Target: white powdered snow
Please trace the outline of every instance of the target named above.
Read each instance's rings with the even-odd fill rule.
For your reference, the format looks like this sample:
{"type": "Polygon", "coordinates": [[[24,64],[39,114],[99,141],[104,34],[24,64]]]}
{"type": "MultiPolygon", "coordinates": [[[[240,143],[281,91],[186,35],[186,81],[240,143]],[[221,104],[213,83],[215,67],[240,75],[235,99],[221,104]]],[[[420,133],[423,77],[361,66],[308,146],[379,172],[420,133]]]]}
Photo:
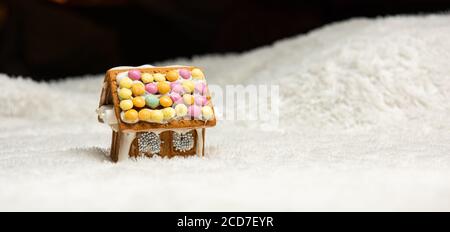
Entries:
{"type": "Polygon", "coordinates": [[[241,54],[201,56],[190,60],[179,59],[160,64],[194,64],[205,68],[209,83],[223,86],[229,84],[279,84],[282,97],[281,122],[279,129],[271,131],[263,130],[258,121],[222,121],[206,133],[206,157],[163,159],[159,158],[132,160],[114,164],[108,158],[111,132],[108,127],[97,122],[95,111],[98,104],[103,75],[90,76],[51,83],[39,83],[26,79],[0,76],[0,210],[297,210],[450,210],[450,104],[450,14],[439,15],[359,19],[329,25],[307,34],[283,40],[272,45],[241,54]]]}

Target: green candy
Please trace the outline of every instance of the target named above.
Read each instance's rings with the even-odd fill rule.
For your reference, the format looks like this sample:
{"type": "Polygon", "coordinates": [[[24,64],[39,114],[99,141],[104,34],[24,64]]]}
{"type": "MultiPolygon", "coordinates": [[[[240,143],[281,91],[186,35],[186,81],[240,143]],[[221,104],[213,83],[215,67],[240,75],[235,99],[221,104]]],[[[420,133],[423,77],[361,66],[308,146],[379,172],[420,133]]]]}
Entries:
{"type": "Polygon", "coordinates": [[[157,96],[149,94],[151,95],[147,95],[145,98],[146,105],[153,109],[159,106],[159,100],[157,96]]]}

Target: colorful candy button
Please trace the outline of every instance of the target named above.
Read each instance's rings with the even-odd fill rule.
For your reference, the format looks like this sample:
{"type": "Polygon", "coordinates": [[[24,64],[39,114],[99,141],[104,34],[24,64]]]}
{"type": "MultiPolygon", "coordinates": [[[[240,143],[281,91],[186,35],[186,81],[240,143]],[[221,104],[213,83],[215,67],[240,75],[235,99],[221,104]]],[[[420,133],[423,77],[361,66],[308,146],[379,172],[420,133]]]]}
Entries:
{"type": "Polygon", "coordinates": [[[154,81],[158,82],[165,81],[166,79],[164,75],[165,74],[158,73],[154,73],[156,74],[153,74],[154,81]]]}
{"type": "Polygon", "coordinates": [[[174,101],[174,103],[179,101],[182,97],[181,98],[180,94],[172,92],[170,95],[170,97],[172,101],[173,103],[174,101]]]}
{"type": "Polygon", "coordinates": [[[136,122],[134,121],[138,120],[138,112],[136,110],[132,109],[129,110],[124,113],[124,119],[129,122],[136,122]]]}
{"type": "Polygon", "coordinates": [[[137,96],[139,97],[134,97],[132,100],[134,106],[138,108],[141,108],[145,106],[146,104],[145,98],[142,96],[137,96]]]}
{"type": "Polygon", "coordinates": [[[128,73],[128,77],[132,79],[133,80],[140,80],[141,78],[141,71],[136,69],[132,69],[134,70],[129,70],[128,73]]]}
{"type": "Polygon", "coordinates": [[[157,85],[159,93],[164,94],[168,93],[170,90],[170,84],[166,82],[158,82],[157,85]]]}
{"type": "Polygon", "coordinates": [[[145,94],[145,87],[143,83],[141,82],[134,82],[131,87],[132,92],[134,96],[140,96],[145,94]]]}
{"type": "Polygon", "coordinates": [[[203,82],[197,82],[195,85],[195,93],[202,95],[205,95],[207,91],[206,90],[206,84],[203,82]]]}
{"type": "Polygon", "coordinates": [[[187,113],[188,109],[187,109],[186,105],[182,104],[177,104],[175,108],[176,114],[179,117],[184,117],[187,113]]]}
{"type": "Polygon", "coordinates": [[[145,89],[148,93],[153,94],[157,93],[158,91],[157,84],[155,83],[149,83],[145,85],[145,89]]]}
{"type": "Polygon", "coordinates": [[[195,104],[194,103],[194,96],[190,94],[184,94],[183,96],[183,100],[184,104],[189,105],[195,104]]]}
{"type": "Polygon", "coordinates": [[[164,107],[170,107],[173,103],[172,98],[171,100],[170,96],[164,95],[166,96],[161,96],[159,100],[160,101],[160,105],[162,105],[164,107]]]}
{"type": "Polygon", "coordinates": [[[157,97],[154,95],[147,95],[145,98],[146,105],[153,109],[159,106],[159,101],[158,97],[157,97]]]}
{"type": "Polygon", "coordinates": [[[185,92],[183,86],[181,84],[177,83],[177,84],[172,85],[172,91],[173,93],[177,93],[181,95],[185,92]]]}
{"type": "Polygon", "coordinates": [[[195,86],[193,81],[187,80],[182,83],[182,84],[184,91],[188,93],[192,93],[194,90],[195,86]]]}
{"type": "Polygon", "coordinates": [[[177,80],[178,80],[178,72],[176,70],[173,70],[169,71],[166,75],[166,79],[171,82],[173,82],[177,80]]]}
{"type": "Polygon", "coordinates": [[[130,89],[126,88],[121,88],[118,93],[119,97],[121,100],[126,99],[127,99],[131,98],[132,92],[130,89]]]}
{"type": "Polygon", "coordinates": [[[153,82],[154,79],[152,74],[148,73],[144,73],[141,75],[141,79],[143,83],[148,83],[153,82]]]}
{"type": "Polygon", "coordinates": [[[163,110],[152,110],[150,116],[150,120],[154,122],[158,122],[158,123],[163,121],[164,117],[164,115],[162,111],[163,110]]]}
{"type": "Polygon", "coordinates": [[[119,84],[120,88],[131,88],[133,82],[130,78],[126,77],[124,77],[120,80],[119,84]]]}
{"type": "Polygon", "coordinates": [[[133,104],[132,100],[128,100],[130,99],[126,100],[121,100],[119,105],[122,110],[125,111],[130,109],[133,108],[133,104]]]}
{"type": "Polygon", "coordinates": [[[207,101],[206,97],[205,96],[197,95],[193,98],[195,99],[195,104],[201,106],[206,105],[207,101]]]}
{"type": "Polygon", "coordinates": [[[193,79],[204,79],[204,75],[202,71],[200,69],[196,68],[192,70],[191,73],[193,79]]]}
{"type": "Polygon", "coordinates": [[[164,120],[168,121],[168,120],[172,119],[175,115],[176,114],[175,109],[174,109],[170,107],[167,107],[162,110],[164,116],[164,120]]]}
{"type": "Polygon", "coordinates": [[[152,110],[144,108],[146,109],[141,109],[138,114],[139,120],[146,121],[150,121],[151,117],[151,111],[152,110]]]}
{"type": "Polygon", "coordinates": [[[179,71],[179,75],[184,79],[189,79],[191,75],[190,71],[186,69],[180,69],[179,71]]]}
{"type": "Polygon", "coordinates": [[[214,114],[212,108],[209,106],[203,106],[201,112],[202,110],[202,118],[206,120],[208,120],[212,118],[213,118],[214,114]]]}
{"type": "Polygon", "coordinates": [[[201,107],[200,107],[196,105],[191,105],[190,107],[189,105],[188,111],[188,115],[192,117],[193,118],[199,118],[201,114],[201,107]]]}

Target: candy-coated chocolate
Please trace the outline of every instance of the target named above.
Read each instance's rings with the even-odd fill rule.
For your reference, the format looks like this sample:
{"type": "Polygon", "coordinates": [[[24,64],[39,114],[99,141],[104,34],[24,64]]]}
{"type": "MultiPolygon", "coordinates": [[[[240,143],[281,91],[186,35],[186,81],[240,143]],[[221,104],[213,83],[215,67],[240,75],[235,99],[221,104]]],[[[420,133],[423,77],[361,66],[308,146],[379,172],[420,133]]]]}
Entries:
{"type": "Polygon", "coordinates": [[[183,87],[182,85],[178,83],[179,84],[172,85],[172,91],[173,93],[177,93],[181,95],[185,92],[183,87]]]}
{"type": "Polygon", "coordinates": [[[184,79],[189,79],[191,75],[190,71],[187,69],[180,69],[179,71],[179,75],[184,79]]]}
{"type": "Polygon", "coordinates": [[[188,110],[186,106],[187,105],[181,104],[177,104],[175,108],[176,114],[178,117],[182,117],[186,115],[188,110]]]}
{"type": "Polygon", "coordinates": [[[170,96],[173,102],[175,102],[179,101],[182,97],[181,98],[180,94],[173,92],[170,94],[170,96]]]}
{"type": "Polygon", "coordinates": [[[145,106],[146,104],[145,98],[142,96],[137,96],[139,97],[134,97],[132,100],[134,106],[138,108],[141,108],[145,106]]]}
{"type": "Polygon", "coordinates": [[[193,98],[195,98],[195,104],[201,106],[206,105],[207,101],[206,97],[205,96],[197,95],[193,98]]]}
{"type": "Polygon", "coordinates": [[[164,94],[168,93],[170,90],[170,84],[166,82],[158,82],[157,85],[159,93],[164,94]]]}
{"type": "Polygon", "coordinates": [[[145,87],[143,83],[141,82],[134,82],[131,87],[132,92],[134,96],[140,96],[145,94],[145,87]]]}
{"type": "Polygon", "coordinates": [[[124,77],[120,80],[119,84],[120,88],[131,88],[133,82],[130,78],[126,77],[124,77]]]}
{"type": "Polygon", "coordinates": [[[212,118],[213,118],[214,114],[212,108],[209,106],[203,106],[201,112],[202,110],[202,118],[206,120],[208,120],[212,118]]]}
{"type": "Polygon", "coordinates": [[[129,122],[133,122],[137,120],[138,118],[138,112],[134,109],[129,109],[131,110],[127,110],[124,114],[124,119],[129,122]]]}
{"type": "Polygon", "coordinates": [[[128,77],[132,79],[133,80],[140,80],[141,78],[141,71],[136,69],[132,69],[134,70],[129,70],[128,73],[128,77]]]}
{"type": "Polygon", "coordinates": [[[159,100],[160,101],[160,105],[162,105],[164,107],[170,107],[173,103],[172,98],[166,95],[165,96],[161,96],[159,100]]]}
{"type": "Polygon", "coordinates": [[[176,81],[172,82],[170,82],[170,86],[172,90],[173,88],[173,87],[177,85],[181,85],[180,82],[176,81]]]}
{"type": "Polygon", "coordinates": [[[176,70],[173,70],[169,71],[166,75],[166,79],[171,82],[177,81],[179,77],[178,76],[178,72],[176,70]]]}
{"type": "Polygon", "coordinates": [[[164,118],[164,114],[163,114],[162,110],[152,110],[150,116],[150,120],[154,122],[162,122],[164,118]]]}
{"type": "Polygon", "coordinates": [[[194,82],[190,80],[187,80],[182,83],[183,89],[186,91],[184,92],[191,93],[193,92],[195,87],[194,82]]]}
{"type": "Polygon", "coordinates": [[[172,119],[175,115],[176,114],[175,109],[174,109],[170,107],[167,107],[163,109],[162,110],[164,116],[164,120],[167,120],[165,121],[172,119]]]}
{"type": "Polygon", "coordinates": [[[159,73],[155,73],[154,75],[153,73],[154,81],[158,82],[165,81],[166,79],[164,74],[159,73]]]}
{"type": "Polygon", "coordinates": [[[133,104],[132,100],[126,99],[128,100],[121,100],[119,105],[122,110],[125,111],[130,109],[133,108],[133,104]]]}
{"type": "Polygon", "coordinates": [[[144,108],[145,109],[141,109],[138,114],[139,120],[146,121],[150,121],[151,117],[151,112],[152,110],[144,108]]]}
{"type": "Polygon", "coordinates": [[[123,99],[127,99],[131,98],[132,92],[130,89],[126,88],[120,88],[118,94],[120,99],[123,100],[123,99]]]}
{"type": "Polygon", "coordinates": [[[158,91],[157,84],[155,83],[149,83],[145,85],[145,89],[148,93],[153,94],[157,93],[158,91]]]}
{"type": "Polygon", "coordinates": [[[193,118],[199,118],[201,114],[201,107],[200,107],[196,105],[191,105],[190,107],[189,105],[188,111],[188,115],[192,117],[193,118]]]}
{"type": "Polygon", "coordinates": [[[197,82],[199,83],[195,83],[195,88],[194,92],[197,94],[204,95],[206,94],[206,84],[203,82],[197,82]]]}
{"type": "Polygon", "coordinates": [[[195,104],[194,103],[194,96],[190,94],[184,94],[183,96],[183,100],[184,104],[189,105],[195,104]]]}
{"type": "Polygon", "coordinates": [[[147,95],[145,98],[146,105],[153,109],[159,106],[159,100],[157,96],[149,94],[151,95],[147,95]]]}
{"type": "Polygon", "coordinates": [[[141,78],[141,79],[143,83],[148,83],[153,82],[154,79],[152,74],[148,73],[142,73],[141,78]]]}
{"type": "Polygon", "coordinates": [[[204,79],[204,75],[202,71],[200,69],[196,68],[191,71],[191,75],[193,79],[204,79]]]}

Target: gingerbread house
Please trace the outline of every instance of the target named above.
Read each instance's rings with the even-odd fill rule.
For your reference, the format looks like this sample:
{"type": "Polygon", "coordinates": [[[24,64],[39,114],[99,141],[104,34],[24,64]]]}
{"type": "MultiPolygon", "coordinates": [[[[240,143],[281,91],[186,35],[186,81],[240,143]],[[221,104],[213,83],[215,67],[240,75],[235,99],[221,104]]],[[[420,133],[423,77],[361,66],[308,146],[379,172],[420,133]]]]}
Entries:
{"type": "Polygon", "coordinates": [[[156,67],[148,65],[136,67],[118,67],[108,70],[105,77],[99,105],[97,110],[99,122],[107,124],[112,128],[111,159],[115,162],[129,157],[150,156],[158,155],[165,157],[197,155],[204,156],[205,136],[205,128],[215,126],[216,122],[211,97],[206,84],[205,76],[200,68],[191,66],[178,66],[156,67]]]}

